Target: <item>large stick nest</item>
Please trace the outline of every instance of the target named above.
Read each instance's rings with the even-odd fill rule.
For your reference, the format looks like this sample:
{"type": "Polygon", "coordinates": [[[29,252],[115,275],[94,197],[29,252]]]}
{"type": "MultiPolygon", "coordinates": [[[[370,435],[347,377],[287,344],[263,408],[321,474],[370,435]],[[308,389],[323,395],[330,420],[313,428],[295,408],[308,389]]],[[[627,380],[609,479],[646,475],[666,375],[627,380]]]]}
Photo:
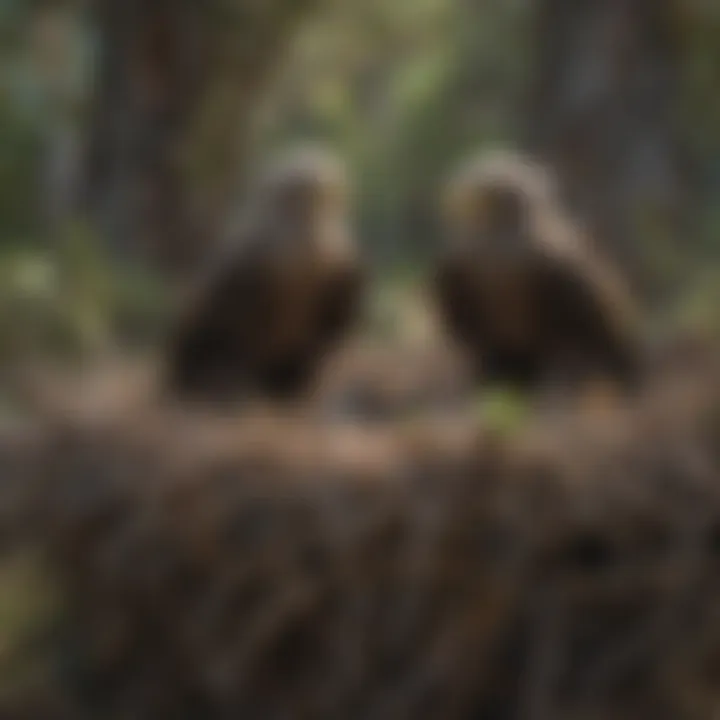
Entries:
{"type": "Polygon", "coordinates": [[[531,422],[511,436],[496,435],[476,419],[403,418],[381,424],[262,412],[222,417],[152,403],[55,418],[2,445],[31,499],[22,527],[41,543],[64,601],[60,635],[53,640],[63,664],[53,687],[78,717],[159,718],[711,718],[720,700],[720,385],[712,369],[665,379],[632,405],[615,405],[591,416],[572,412],[531,422]]]}

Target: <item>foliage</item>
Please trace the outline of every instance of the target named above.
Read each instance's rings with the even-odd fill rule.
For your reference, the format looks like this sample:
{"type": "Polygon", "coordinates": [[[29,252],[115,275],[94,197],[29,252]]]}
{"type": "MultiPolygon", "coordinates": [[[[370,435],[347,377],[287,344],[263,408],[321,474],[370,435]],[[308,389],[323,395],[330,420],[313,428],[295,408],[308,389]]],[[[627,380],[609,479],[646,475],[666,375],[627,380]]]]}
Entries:
{"type": "Polygon", "coordinates": [[[6,8],[0,17],[0,242],[7,242],[8,238],[26,237],[36,228],[35,213],[38,197],[37,180],[41,149],[41,124],[34,102],[37,98],[32,84],[20,57],[16,42],[6,31],[11,22],[17,18],[6,8]]]}
{"type": "MultiPolygon", "coordinates": [[[[256,157],[297,139],[322,138],[334,141],[349,160],[358,186],[358,233],[373,254],[377,272],[395,282],[400,273],[417,279],[436,240],[436,200],[438,187],[455,161],[472,148],[520,141],[525,93],[532,70],[529,25],[530,0],[339,0],[319,4],[320,12],[302,26],[265,110],[263,131],[255,149],[256,157]]],[[[77,21],[67,62],[51,63],[33,33],[34,9],[47,6],[24,0],[6,0],[0,4],[0,246],[2,250],[0,326],[0,354],[41,342],[36,334],[61,347],[104,344],[105,325],[134,334],[154,335],[164,311],[157,280],[141,277],[136,268],[107,268],[107,259],[89,261],[87,249],[70,251],[57,226],[47,227],[48,159],[68,133],[77,135],[93,64],[83,49],[88,42],[81,3],[58,4],[77,21]],[[49,285],[30,294],[24,284],[41,278],[49,285]],[[18,328],[18,311],[29,319],[18,328]]],[[[720,101],[716,93],[720,72],[720,13],[714,3],[692,0],[677,12],[682,42],[682,95],[677,104],[677,120],[704,193],[695,192],[692,222],[680,246],[672,247],[652,232],[648,251],[663,274],[680,266],[684,284],[692,282],[696,266],[717,258],[719,227],[715,200],[720,189],[720,101]]],[[[190,156],[192,182],[203,186],[208,198],[223,195],[210,180],[218,168],[235,162],[227,144],[239,101],[234,74],[218,64],[218,77],[209,78],[208,104],[198,116],[190,156]]],[[[247,50],[232,39],[247,11],[260,12],[259,7],[218,0],[208,6],[208,23],[222,28],[215,50],[239,63],[247,50]]],[[[294,17],[261,5],[265,18],[280,17],[294,28],[294,17]]],[[[713,304],[712,293],[697,293],[706,299],[691,302],[713,304]]],[[[397,329],[402,320],[385,323],[397,329]]],[[[244,122],[236,134],[248,132],[244,122]]]]}
{"type": "Polygon", "coordinates": [[[122,269],[110,263],[100,250],[101,246],[86,231],[75,229],[64,234],[52,251],[33,248],[6,251],[0,260],[0,363],[11,363],[26,357],[51,356],[68,359],[109,350],[118,336],[130,341],[146,340],[158,333],[165,316],[166,296],[160,283],[135,268],[122,269]]]}
{"type": "Polygon", "coordinates": [[[26,550],[2,554],[0,558],[0,585],[2,589],[0,596],[0,702],[10,701],[28,694],[44,681],[48,669],[44,645],[60,614],[60,602],[50,580],[48,571],[34,554],[26,550]]]}
{"type": "Polygon", "coordinates": [[[456,3],[437,0],[392,3],[374,2],[357,4],[345,1],[298,40],[294,58],[275,103],[275,120],[268,131],[268,142],[290,141],[296,137],[319,136],[333,140],[346,152],[355,171],[360,197],[359,223],[373,251],[383,262],[404,265],[417,262],[431,244],[437,186],[457,157],[477,145],[517,140],[512,121],[517,114],[527,64],[522,52],[523,2],[456,3]]]}

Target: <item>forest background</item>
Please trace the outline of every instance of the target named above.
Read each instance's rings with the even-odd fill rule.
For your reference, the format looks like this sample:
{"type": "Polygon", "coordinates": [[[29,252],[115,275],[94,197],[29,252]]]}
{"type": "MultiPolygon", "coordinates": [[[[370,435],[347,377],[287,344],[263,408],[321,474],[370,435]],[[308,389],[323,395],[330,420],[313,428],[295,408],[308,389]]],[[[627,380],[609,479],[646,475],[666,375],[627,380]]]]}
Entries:
{"type": "Polygon", "coordinates": [[[223,236],[241,205],[244,185],[268,155],[297,141],[328,140],[348,159],[358,189],[357,226],[362,243],[377,263],[379,287],[396,289],[423,272],[437,239],[437,192],[452,166],[469,152],[498,145],[522,147],[545,159],[557,172],[570,207],[623,266],[659,317],[715,323],[720,302],[716,257],[720,251],[720,4],[711,0],[584,0],[262,0],[208,0],[202,3],[136,0],[1,0],[0,13],[0,362],[5,365],[30,356],[74,357],[103,350],[114,343],[153,340],[164,325],[174,282],[184,281],[223,236]]]}

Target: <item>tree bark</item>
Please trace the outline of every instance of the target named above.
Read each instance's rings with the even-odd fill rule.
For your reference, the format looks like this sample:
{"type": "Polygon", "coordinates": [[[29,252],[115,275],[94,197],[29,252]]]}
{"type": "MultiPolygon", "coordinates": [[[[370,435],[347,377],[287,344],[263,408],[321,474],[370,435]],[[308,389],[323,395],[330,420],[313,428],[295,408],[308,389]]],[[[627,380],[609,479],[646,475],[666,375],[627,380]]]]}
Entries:
{"type": "Polygon", "coordinates": [[[529,148],[555,168],[569,205],[587,225],[609,256],[624,267],[642,294],[653,292],[658,279],[652,263],[681,234],[689,179],[675,114],[679,104],[680,42],[675,0],[538,0],[534,19],[535,61],[533,92],[529,115],[529,148]]]}
{"type": "Polygon", "coordinates": [[[245,0],[96,0],[94,7],[99,49],[98,66],[85,172],[85,207],[116,256],[148,261],[173,275],[191,269],[213,240],[222,214],[226,209],[232,183],[248,143],[254,111],[297,21],[311,5],[313,0],[265,0],[261,3],[245,0]]]}

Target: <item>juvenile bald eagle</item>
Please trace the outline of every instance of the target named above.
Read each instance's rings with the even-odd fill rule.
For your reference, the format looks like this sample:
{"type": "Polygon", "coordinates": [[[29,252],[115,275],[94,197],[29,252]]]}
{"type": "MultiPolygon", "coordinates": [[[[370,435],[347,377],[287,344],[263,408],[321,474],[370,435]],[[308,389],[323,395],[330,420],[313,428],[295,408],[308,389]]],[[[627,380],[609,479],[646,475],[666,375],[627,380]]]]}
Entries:
{"type": "Polygon", "coordinates": [[[252,194],[241,225],[200,280],[180,314],[168,347],[169,382],[174,394],[228,400],[250,391],[269,398],[291,398],[306,389],[325,356],[340,342],[358,314],[363,282],[362,260],[348,223],[349,193],[347,174],[341,162],[329,152],[316,148],[304,148],[285,155],[268,168],[252,194]]]}
{"type": "Polygon", "coordinates": [[[635,308],[621,279],[564,211],[549,173],[520,154],[497,152],[472,159],[451,178],[444,200],[444,240],[435,269],[435,293],[446,330],[471,355],[479,375],[487,381],[511,384],[527,389],[551,382],[573,385],[588,379],[614,380],[624,387],[633,387],[638,378],[638,357],[636,345],[635,308]]]}

